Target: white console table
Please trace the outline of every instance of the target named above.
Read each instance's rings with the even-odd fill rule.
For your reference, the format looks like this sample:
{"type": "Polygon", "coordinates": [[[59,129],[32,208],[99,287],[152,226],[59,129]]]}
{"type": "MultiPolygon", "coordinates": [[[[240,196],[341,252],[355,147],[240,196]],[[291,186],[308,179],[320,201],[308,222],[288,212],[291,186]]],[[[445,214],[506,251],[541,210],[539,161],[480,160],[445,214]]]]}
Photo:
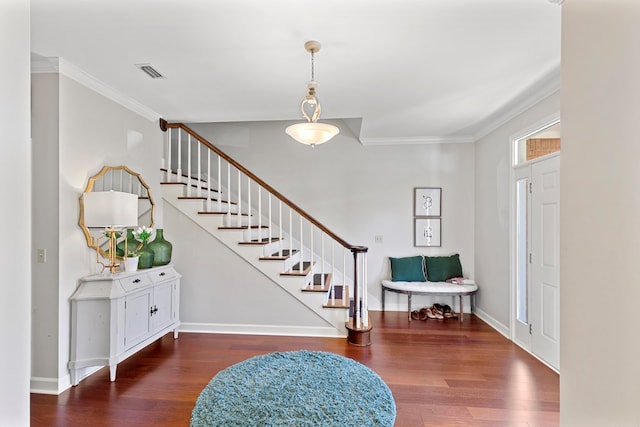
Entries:
{"type": "Polygon", "coordinates": [[[71,348],[69,366],[72,385],[77,385],[80,380],[79,376],[84,368],[110,365],[110,381],[115,381],[117,364],[172,330],[174,334],[174,339],[178,339],[179,313],[180,276],[170,264],[136,272],[94,275],[80,279],[78,287],[70,299],[71,305],[71,348]]]}

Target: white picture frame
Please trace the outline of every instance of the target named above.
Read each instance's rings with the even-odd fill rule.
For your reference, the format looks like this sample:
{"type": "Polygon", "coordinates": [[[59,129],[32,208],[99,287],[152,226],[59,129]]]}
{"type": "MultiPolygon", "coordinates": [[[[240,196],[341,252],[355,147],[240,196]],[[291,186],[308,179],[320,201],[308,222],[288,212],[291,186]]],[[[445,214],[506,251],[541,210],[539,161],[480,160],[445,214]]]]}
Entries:
{"type": "Polygon", "coordinates": [[[441,206],[442,188],[414,188],[414,217],[441,217],[441,206]]]}
{"type": "Polygon", "coordinates": [[[414,247],[441,247],[441,218],[414,218],[414,247]]]}

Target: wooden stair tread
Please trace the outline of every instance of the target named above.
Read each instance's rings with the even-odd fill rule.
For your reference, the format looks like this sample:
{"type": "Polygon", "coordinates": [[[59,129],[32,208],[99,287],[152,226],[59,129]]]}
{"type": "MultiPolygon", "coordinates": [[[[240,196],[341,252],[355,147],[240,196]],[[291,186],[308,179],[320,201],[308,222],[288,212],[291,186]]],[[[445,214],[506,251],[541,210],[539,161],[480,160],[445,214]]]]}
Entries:
{"type": "Polygon", "coordinates": [[[276,252],[269,256],[261,257],[258,259],[263,260],[267,260],[280,261],[285,260],[299,252],[296,250],[291,251],[288,249],[284,249],[281,251],[276,252]]]}
{"type": "Polygon", "coordinates": [[[289,271],[281,273],[281,276],[306,276],[312,267],[313,264],[309,262],[305,261],[302,265],[303,270],[301,272],[300,269],[300,263],[297,264],[292,267],[289,271]]]}
{"type": "MultiPolygon", "coordinates": [[[[207,214],[216,215],[221,215],[228,214],[236,216],[239,214],[237,212],[217,211],[198,211],[198,214],[201,215],[209,215],[207,214]]],[[[249,215],[245,213],[242,213],[239,215],[244,216],[249,216],[249,215]]]]}
{"type": "Polygon", "coordinates": [[[279,241],[279,238],[273,238],[269,239],[267,236],[266,238],[248,241],[242,241],[238,243],[241,245],[264,245],[270,243],[279,241]]]}
{"type": "Polygon", "coordinates": [[[332,302],[331,298],[322,306],[325,308],[329,308],[350,309],[350,301],[348,292],[349,288],[342,285],[334,285],[334,299],[332,302]],[[346,305],[343,299],[343,290],[346,295],[346,305]]]}
{"type": "MultiPolygon", "coordinates": [[[[196,177],[191,177],[192,180],[203,182],[207,182],[204,179],[196,177]]],[[[173,175],[174,175],[178,176],[177,171],[172,170],[168,171],[173,175]]],[[[184,178],[189,178],[189,175],[182,173],[180,176],[184,178]]],[[[166,168],[160,168],[161,172],[166,172],[169,170],[166,168]]]]}
{"type": "MultiPolygon", "coordinates": [[[[221,226],[217,228],[220,230],[248,230],[249,226],[244,225],[246,226],[221,226]]],[[[249,228],[254,229],[258,229],[260,228],[265,229],[270,228],[266,225],[258,226],[260,225],[253,225],[249,228]]]]}
{"type": "Polygon", "coordinates": [[[324,285],[322,282],[322,274],[313,274],[312,282],[302,289],[303,292],[326,292],[329,290],[332,276],[331,273],[326,273],[324,276],[324,285]]]}
{"type": "MultiPolygon", "coordinates": [[[[196,184],[191,184],[191,186],[196,192],[199,188],[202,191],[209,191],[211,192],[218,193],[218,190],[213,188],[203,186],[199,186],[196,184]]],[[[164,185],[173,185],[177,184],[185,186],[189,185],[185,182],[175,181],[177,182],[168,182],[164,181],[159,184],[164,185]]]]}
{"type": "MultiPolygon", "coordinates": [[[[204,196],[178,196],[177,199],[180,200],[196,200],[205,201],[209,200],[208,198],[204,196]]],[[[237,203],[224,200],[219,200],[211,197],[210,201],[213,203],[218,203],[218,202],[227,204],[236,205],[237,205],[237,203]]]]}

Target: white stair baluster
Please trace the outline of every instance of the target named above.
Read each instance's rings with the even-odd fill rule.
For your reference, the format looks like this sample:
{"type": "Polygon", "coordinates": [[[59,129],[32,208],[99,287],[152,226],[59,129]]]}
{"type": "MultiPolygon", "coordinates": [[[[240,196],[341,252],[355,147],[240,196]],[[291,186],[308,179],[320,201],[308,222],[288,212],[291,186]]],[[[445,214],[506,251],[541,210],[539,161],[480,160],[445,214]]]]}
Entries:
{"type": "Polygon", "coordinates": [[[165,156],[166,160],[165,169],[166,169],[165,176],[165,182],[171,182],[171,152],[172,146],[173,128],[168,128],[168,136],[167,140],[165,156]]]}
{"type": "Polygon", "coordinates": [[[218,154],[217,157],[217,201],[218,207],[216,211],[221,212],[222,195],[221,184],[221,158],[218,154]]]}
{"type": "Polygon", "coordinates": [[[293,246],[293,242],[292,215],[293,210],[290,207],[289,210],[289,243],[290,257],[292,254],[293,246]]]}
{"type": "Polygon", "coordinates": [[[331,242],[331,266],[330,271],[332,275],[331,290],[331,301],[335,306],[335,284],[334,286],[335,280],[333,280],[333,279],[335,271],[335,242],[333,239],[331,242]]]}
{"type": "Polygon", "coordinates": [[[242,226],[242,213],[241,209],[242,205],[241,200],[241,173],[239,169],[238,171],[238,200],[238,206],[237,204],[238,213],[237,218],[238,216],[237,226],[240,227],[242,226]]]}
{"type": "Polygon", "coordinates": [[[229,220],[230,221],[231,220],[230,216],[231,212],[231,165],[228,161],[227,164],[227,204],[228,204],[227,208],[227,212],[229,220]]]}
{"type": "Polygon", "coordinates": [[[347,250],[343,248],[343,289],[342,300],[344,305],[348,304],[348,301],[346,297],[346,293],[345,291],[347,286],[346,275],[346,267],[347,269],[346,260],[346,256],[347,250]]]}
{"type": "Polygon", "coordinates": [[[257,194],[258,200],[258,232],[259,240],[263,239],[262,238],[261,227],[262,229],[262,209],[261,192],[261,188],[259,185],[258,188],[257,194]]]}
{"type": "Polygon", "coordinates": [[[303,253],[304,255],[303,246],[303,240],[304,242],[303,235],[303,218],[301,214],[300,217],[300,254],[299,271],[302,272],[303,270],[303,258],[304,260],[303,253]]]}
{"type": "Polygon", "coordinates": [[[325,249],[324,244],[324,234],[321,230],[321,283],[321,289],[325,290],[325,276],[324,261],[325,263],[324,253],[325,249]]]}
{"type": "Polygon", "coordinates": [[[212,210],[211,195],[212,190],[211,187],[211,151],[207,149],[207,181],[206,186],[207,202],[207,206],[206,210],[210,211],[212,210]]]}
{"type": "Polygon", "coordinates": [[[314,260],[314,228],[313,224],[309,223],[310,237],[310,264],[311,268],[312,286],[314,285],[314,270],[313,266],[314,260]]]}
{"type": "MultiPolygon", "coordinates": [[[[202,146],[200,142],[198,140],[197,145],[197,163],[198,161],[197,168],[197,176],[196,183],[197,187],[196,196],[201,197],[202,191],[202,187],[203,187],[201,182],[202,172],[202,167],[201,158],[202,146]]],[[[209,185],[209,181],[210,181],[209,177],[207,177],[207,186],[209,185]]]]}
{"type": "Polygon", "coordinates": [[[271,197],[272,197],[271,193],[268,193],[268,238],[270,243],[272,240],[272,230],[273,226],[272,221],[272,201],[271,197]]]}
{"type": "Polygon", "coordinates": [[[368,305],[367,282],[367,253],[363,251],[362,255],[363,261],[363,288],[362,292],[363,304],[363,327],[366,328],[369,326],[368,311],[368,305]]]}
{"type": "Polygon", "coordinates": [[[192,193],[192,172],[191,149],[192,144],[191,139],[191,134],[188,134],[188,138],[187,155],[187,197],[190,197],[192,193]]]}
{"type": "Polygon", "coordinates": [[[282,257],[283,233],[282,212],[282,203],[283,202],[279,201],[279,214],[278,212],[279,217],[278,221],[279,225],[279,252],[279,256],[282,257]]]}
{"type": "Polygon", "coordinates": [[[247,177],[247,192],[248,202],[247,201],[248,218],[249,240],[252,240],[252,234],[251,230],[252,224],[252,206],[251,197],[251,182],[249,177],[247,177]]]}
{"type": "Polygon", "coordinates": [[[177,158],[176,183],[177,182],[182,182],[182,154],[181,156],[182,150],[182,136],[183,130],[179,129],[178,137],[177,158]]]}

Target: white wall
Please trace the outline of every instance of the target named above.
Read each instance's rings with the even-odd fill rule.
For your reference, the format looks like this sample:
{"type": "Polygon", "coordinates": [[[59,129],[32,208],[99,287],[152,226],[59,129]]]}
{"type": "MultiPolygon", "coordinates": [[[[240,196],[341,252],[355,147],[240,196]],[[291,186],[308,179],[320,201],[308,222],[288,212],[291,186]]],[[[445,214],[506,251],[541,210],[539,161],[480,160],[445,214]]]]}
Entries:
{"type": "Polygon", "coordinates": [[[228,333],[267,333],[288,335],[309,333],[316,328],[332,328],[321,318],[303,305],[286,291],[273,282],[200,227],[170,204],[164,203],[165,238],[173,244],[172,262],[182,276],[180,310],[181,330],[194,331],[208,331],[228,333]]]}
{"type": "Polygon", "coordinates": [[[34,319],[52,319],[48,322],[35,322],[32,326],[32,340],[35,350],[32,355],[32,365],[31,376],[46,382],[49,373],[57,371],[58,361],[58,323],[52,320],[57,318],[57,304],[51,304],[59,299],[58,279],[59,275],[59,264],[57,247],[60,234],[57,225],[59,221],[58,181],[59,173],[59,93],[58,74],[33,74],[31,79],[32,89],[32,138],[34,142],[31,196],[32,204],[37,211],[32,220],[32,246],[34,251],[46,249],[46,263],[35,262],[31,263],[32,275],[32,297],[31,310],[34,319]]]}
{"type": "Polygon", "coordinates": [[[477,295],[477,313],[485,320],[504,334],[509,335],[510,289],[510,263],[509,242],[510,236],[509,203],[510,173],[512,165],[510,141],[512,137],[553,114],[557,114],[560,109],[560,96],[558,92],[543,100],[481,139],[476,142],[475,177],[475,270],[480,289],[477,295]]]}
{"type": "Polygon", "coordinates": [[[30,311],[30,261],[32,257],[30,241],[31,232],[30,225],[30,104],[29,76],[30,72],[30,0],[10,0],[0,2],[0,55],[3,59],[0,68],[0,126],[2,131],[0,165],[0,179],[3,201],[0,210],[0,223],[3,227],[2,234],[3,243],[0,247],[0,267],[3,276],[1,284],[2,296],[0,300],[0,322],[3,326],[2,340],[3,344],[0,353],[0,426],[29,426],[30,327],[31,318],[30,311]]]}
{"type": "MultiPolygon", "coordinates": [[[[34,169],[39,171],[35,176],[46,176],[54,183],[46,183],[55,190],[54,200],[45,206],[43,200],[37,200],[33,210],[34,223],[50,229],[58,236],[40,241],[41,236],[34,236],[34,246],[47,245],[47,264],[34,266],[34,270],[45,269],[53,275],[35,274],[33,283],[35,308],[33,315],[33,352],[41,356],[34,357],[33,368],[32,389],[55,393],[69,386],[68,372],[70,315],[69,298],[75,289],[79,278],[99,271],[95,258],[95,252],[87,247],[85,237],[78,225],[79,211],[79,197],[85,188],[88,178],[96,173],[105,165],[126,165],[143,176],[158,202],[160,197],[160,160],[162,156],[163,135],[156,122],[146,119],[119,104],[65,76],[65,65],[62,61],[59,74],[34,75],[34,99],[49,99],[46,103],[59,118],[57,128],[52,121],[39,120],[34,122],[34,150],[45,150],[49,156],[34,156],[34,169]],[[131,143],[127,137],[129,129],[142,134],[142,141],[131,143]],[[48,98],[56,95],[57,86],[57,103],[48,98]]],[[[162,204],[157,203],[156,223],[162,227],[162,204]]],[[[47,113],[43,105],[39,105],[39,115],[44,117],[47,113]]]]}
{"type": "MultiPolygon", "coordinates": [[[[195,130],[242,164],[349,243],[369,247],[368,265],[369,269],[370,310],[380,309],[380,280],[389,277],[388,256],[399,257],[420,254],[430,255],[460,253],[465,275],[474,277],[473,219],[474,215],[474,144],[450,144],[375,146],[362,146],[350,133],[345,126],[337,122],[343,132],[331,142],[312,148],[295,142],[284,133],[285,126],[292,123],[260,122],[236,124],[192,124],[195,130]],[[442,187],[442,247],[432,248],[414,247],[413,234],[413,191],[414,187],[442,187]],[[375,235],[383,235],[383,243],[374,243],[375,235]]],[[[406,296],[388,294],[387,308],[393,310],[406,310],[406,296]]],[[[414,297],[415,307],[431,303],[428,297],[414,297]]]]}
{"type": "Polygon", "coordinates": [[[563,39],[562,161],[561,266],[561,373],[560,382],[562,426],[640,426],[640,363],[640,345],[636,304],[640,299],[640,287],[637,282],[640,234],[640,189],[638,171],[640,155],[640,25],[640,3],[636,1],[608,1],[583,0],[563,2],[563,39]],[[606,306],[602,316],[598,310],[606,306]]]}

